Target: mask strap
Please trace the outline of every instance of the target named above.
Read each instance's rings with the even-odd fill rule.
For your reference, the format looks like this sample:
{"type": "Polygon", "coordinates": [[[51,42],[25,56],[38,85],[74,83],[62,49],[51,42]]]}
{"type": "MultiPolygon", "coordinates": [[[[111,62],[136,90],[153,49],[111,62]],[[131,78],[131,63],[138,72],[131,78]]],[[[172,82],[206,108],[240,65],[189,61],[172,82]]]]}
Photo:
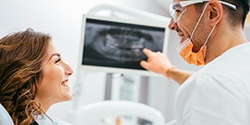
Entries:
{"type": "Polygon", "coordinates": [[[191,35],[190,40],[192,40],[192,38],[194,34],[194,33],[198,26],[203,16],[206,9],[208,5],[209,4],[206,4],[204,10],[203,10],[201,15],[193,31],[191,35]]]}
{"type": "Polygon", "coordinates": [[[217,25],[214,25],[207,38],[204,44],[205,46],[207,44],[208,40],[210,37],[216,26],[217,25]]]}
{"type": "MultiPolygon", "coordinates": [[[[209,38],[210,38],[210,37],[216,26],[217,25],[214,25],[207,38],[204,44],[205,47],[207,43],[209,38]]],[[[204,59],[206,56],[206,52],[204,52],[204,59]]]]}

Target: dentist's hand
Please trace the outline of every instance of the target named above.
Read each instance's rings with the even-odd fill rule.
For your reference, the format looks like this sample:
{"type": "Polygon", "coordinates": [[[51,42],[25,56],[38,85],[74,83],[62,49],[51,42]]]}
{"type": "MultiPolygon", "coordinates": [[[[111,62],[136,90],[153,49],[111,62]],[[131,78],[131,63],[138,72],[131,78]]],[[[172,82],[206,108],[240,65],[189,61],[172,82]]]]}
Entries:
{"type": "Polygon", "coordinates": [[[168,73],[167,73],[169,69],[175,68],[176,67],[172,65],[168,57],[162,53],[160,52],[152,52],[151,50],[144,48],[146,49],[143,49],[144,54],[148,57],[148,60],[147,61],[143,60],[140,63],[140,65],[144,68],[153,72],[161,74],[167,77],[168,77],[168,73]]]}

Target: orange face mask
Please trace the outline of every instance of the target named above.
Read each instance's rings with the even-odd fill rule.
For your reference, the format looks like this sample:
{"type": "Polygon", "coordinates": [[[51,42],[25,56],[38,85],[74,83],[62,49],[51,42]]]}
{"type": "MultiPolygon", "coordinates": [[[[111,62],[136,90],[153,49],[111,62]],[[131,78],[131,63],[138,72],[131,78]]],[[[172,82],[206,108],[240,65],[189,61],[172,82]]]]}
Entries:
{"type": "Polygon", "coordinates": [[[177,49],[177,50],[182,58],[187,62],[190,64],[193,64],[197,66],[204,65],[205,63],[205,59],[206,47],[204,44],[201,48],[197,53],[192,52],[193,45],[190,39],[189,38],[185,40],[177,49]]]}
{"type": "Polygon", "coordinates": [[[197,66],[200,66],[205,64],[205,60],[206,50],[207,49],[206,44],[216,25],[213,27],[208,36],[204,44],[197,53],[192,52],[193,44],[191,40],[193,35],[195,31],[198,26],[199,22],[200,22],[203,15],[207,6],[207,3],[196,25],[194,29],[190,38],[188,38],[182,43],[180,45],[177,49],[177,50],[182,58],[190,64],[193,64],[197,66]]]}

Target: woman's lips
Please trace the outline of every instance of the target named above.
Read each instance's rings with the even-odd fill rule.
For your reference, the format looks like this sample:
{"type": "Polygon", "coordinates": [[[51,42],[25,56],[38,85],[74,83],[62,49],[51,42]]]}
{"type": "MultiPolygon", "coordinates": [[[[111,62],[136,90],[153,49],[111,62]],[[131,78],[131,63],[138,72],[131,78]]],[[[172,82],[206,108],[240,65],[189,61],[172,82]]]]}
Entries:
{"type": "Polygon", "coordinates": [[[68,80],[64,80],[61,84],[61,85],[66,86],[68,86],[68,80]]]}

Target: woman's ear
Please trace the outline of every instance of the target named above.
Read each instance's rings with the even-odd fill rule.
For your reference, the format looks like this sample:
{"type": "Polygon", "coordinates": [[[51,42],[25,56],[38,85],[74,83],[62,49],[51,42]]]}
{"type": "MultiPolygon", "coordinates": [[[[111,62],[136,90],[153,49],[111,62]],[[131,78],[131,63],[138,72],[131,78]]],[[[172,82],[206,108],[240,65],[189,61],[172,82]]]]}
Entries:
{"type": "Polygon", "coordinates": [[[222,5],[219,1],[215,0],[211,0],[208,2],[209,14],[209,24],[212,26],[217,25],[220,21],[222,19],[223,13],[223,9],[222,5]]]}

